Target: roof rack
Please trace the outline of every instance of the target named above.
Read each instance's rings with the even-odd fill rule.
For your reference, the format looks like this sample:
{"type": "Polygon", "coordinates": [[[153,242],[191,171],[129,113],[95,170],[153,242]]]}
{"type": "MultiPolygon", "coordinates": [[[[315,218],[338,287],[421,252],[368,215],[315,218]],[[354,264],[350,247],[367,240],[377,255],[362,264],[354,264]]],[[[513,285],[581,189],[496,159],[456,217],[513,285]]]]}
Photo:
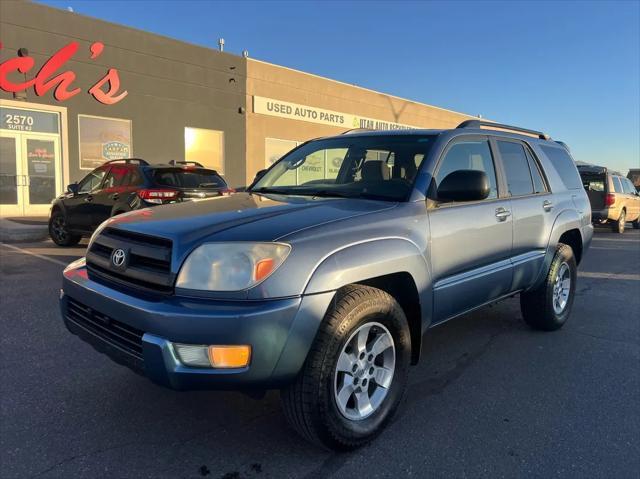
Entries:
{"type": "Polygon", "coordinates": [[[340,134],[343,135],[347,135],[357,133],[366,132],[370,132],[377,131],[369,128],[354,128],[345,131],[340,134]]]}
{"type": "Polygon", "coordinates": [[[116,159],[105,162],[104,164],[109,164],[121,162],[128,164],[135,162],[140,165],[146,166],[150,165],[149,164],[146,160],[138,158],[123,158],[119,159],[116,159]]]}
{"type": "Polygon", "coordinates": [[[457,129],[464,128],[475,128],[479,129],[483,126],[491,127],[499,129],[510,130],[516,132],[524,133],[537,136],[539,139],[550,140],[550,137],[545,133],[534,130],[527,129],[509,125],[491,122],[483,120],[466,120],[461,123],[456,127],[457,129]]]}
{"type": "Polygon", "coordinates": [[[169,164],[174,166],[181,165],[190,165],[198,167],[204,168],[204,166],[198,162],[192,161],[180,161],[173,160],[169,161],[169,164]]]}

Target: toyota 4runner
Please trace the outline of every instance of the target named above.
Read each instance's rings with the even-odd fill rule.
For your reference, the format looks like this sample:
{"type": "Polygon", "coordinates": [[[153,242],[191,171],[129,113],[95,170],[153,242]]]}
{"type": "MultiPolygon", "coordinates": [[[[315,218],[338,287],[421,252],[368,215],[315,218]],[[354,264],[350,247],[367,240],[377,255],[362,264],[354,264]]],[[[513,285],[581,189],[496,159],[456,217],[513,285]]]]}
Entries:
{"type": "Polygon", "coordinates": [[[523,319],[534,329],[552,331],[562,327],[570,315],[576,289],[577,267],[590,243],[593,231],[589,201],[567,147],[538,132],[471,119],[454,129],[355,133],[310,141],[297,147],[260,175],[244,193],[134,211],[107,220],[93,233],[85,257],[69,265],[64,272],[60,306],[67,328],[116,361],[171,389],[281,390],[284,413],[293,427],[305,438],[329,448],[343,450],[361,446],[376,436],[391,419],[406,389],[409,366],[419,362],[423,335],[432,327],[467,312],[519,293],[523,319]]]}

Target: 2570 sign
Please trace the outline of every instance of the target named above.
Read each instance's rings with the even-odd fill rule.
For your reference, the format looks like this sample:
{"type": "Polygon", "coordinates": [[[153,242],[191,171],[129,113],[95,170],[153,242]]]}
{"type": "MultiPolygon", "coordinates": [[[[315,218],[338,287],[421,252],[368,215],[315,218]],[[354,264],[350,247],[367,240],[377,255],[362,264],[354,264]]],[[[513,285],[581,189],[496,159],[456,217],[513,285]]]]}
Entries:
{"type": "MultiPolygon", "coordinates": [[[[79,48],[79,43],[74,41],[63,47],[47,60],[40,69],[31,79],[27,79],[27,75],[31,73],[36,61],[29,55],[14,57],[0,63],[0,89],[7,92],[16,93],[32,88],[37,96],[42,96],[52,89],[54,98],[59,101],[66,101],[81,92],[81,88],[73,86],[77,75],[71,70],[64,70],[64,66],[75,56],[79,48]],[[17,79],[24,75],[24,81],[17,79]],[[8,77],[13,74],[13,80],[8,77]]],[[[107,73],[88,89],[88,93],[99,102],[108,105],[115,104],[125,98],[129,92],[120,90],[120,80],[118,70],[114,68],[109,68],[107,73]]],[[[90,59],[94,60],[100,56],[104,49],[104,44],[100,42],[93,42],[90,47],[90,59]]],[[[0,42],[0,51],[3,46],[0,42]]]]}

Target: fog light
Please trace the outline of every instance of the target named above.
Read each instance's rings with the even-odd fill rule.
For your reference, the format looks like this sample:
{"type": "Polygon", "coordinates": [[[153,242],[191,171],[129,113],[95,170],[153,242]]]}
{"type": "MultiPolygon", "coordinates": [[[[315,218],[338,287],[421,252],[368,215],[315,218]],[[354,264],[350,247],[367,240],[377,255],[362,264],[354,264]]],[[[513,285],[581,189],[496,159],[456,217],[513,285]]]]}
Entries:
{"type": "Polygon", "coordinates": [[[249,364],[251,353],[251,347],[247,345],[216,345],[212,346],[202,345],[191,345],[174,343],[173,346],[179,360],[185,365],[193,367],[226,368],[236,368],[245,367],[249,364]]]}

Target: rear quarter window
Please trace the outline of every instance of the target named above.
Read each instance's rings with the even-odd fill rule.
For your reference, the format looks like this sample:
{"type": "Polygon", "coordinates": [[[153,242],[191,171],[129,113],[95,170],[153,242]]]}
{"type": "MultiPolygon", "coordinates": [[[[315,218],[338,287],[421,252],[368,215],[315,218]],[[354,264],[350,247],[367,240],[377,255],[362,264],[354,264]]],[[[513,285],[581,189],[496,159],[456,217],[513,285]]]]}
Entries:
{"type": "Polygon", "coordinates": [[[541,146],[542,150],[548,158],[558,173],[563,183],[567,189],[580,189],[583,187],[582,182],[572,158],[565,149],[561,147],[541,146]]]}
{"type": "Polygon", "coordinates": [[[226,187],[226,182],[214,170],[198,169],[173,168],[169,169],[157,169],[154,174],[154,179],[156,183],[160,185],[181,188],[222,188],[226,187]]]}

